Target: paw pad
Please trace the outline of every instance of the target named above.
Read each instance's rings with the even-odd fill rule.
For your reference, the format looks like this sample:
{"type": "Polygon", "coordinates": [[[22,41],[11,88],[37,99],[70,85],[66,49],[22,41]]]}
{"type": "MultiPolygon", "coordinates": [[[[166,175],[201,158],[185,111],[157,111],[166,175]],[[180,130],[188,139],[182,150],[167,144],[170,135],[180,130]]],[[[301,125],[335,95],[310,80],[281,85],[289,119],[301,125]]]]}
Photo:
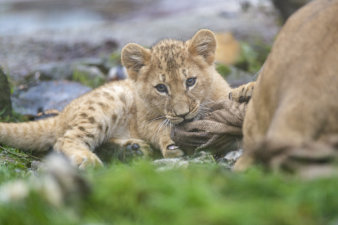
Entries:
{"type": "Polygon", "coordinates": [[[143,155],[143,151],[142,153],[140,145],[136,143],[131,143],[133,144],[129,144],[126,146],[126,150],[132,154],[130,155],[134,155],[141,156],[143,155]]]}

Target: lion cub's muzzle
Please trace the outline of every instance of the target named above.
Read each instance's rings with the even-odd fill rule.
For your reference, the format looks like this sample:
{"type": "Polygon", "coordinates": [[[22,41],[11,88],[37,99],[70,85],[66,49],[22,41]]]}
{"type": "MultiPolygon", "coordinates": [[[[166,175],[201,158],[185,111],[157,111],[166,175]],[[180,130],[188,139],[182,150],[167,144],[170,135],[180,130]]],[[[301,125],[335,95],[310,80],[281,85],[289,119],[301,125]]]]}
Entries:
{"type": "Polygon", "coordinates": [[[197,106],[193,108],[194,109],[190,111],[188,110],[183,110],[177,111],[179,110],[174,111],[172,115],[167,115],[167,119],[169,119],[172,124],[178,124],[184,121],[188,120],[192,120],[198,114],[198,110],[199,106],[197,104],[197,106]]]}

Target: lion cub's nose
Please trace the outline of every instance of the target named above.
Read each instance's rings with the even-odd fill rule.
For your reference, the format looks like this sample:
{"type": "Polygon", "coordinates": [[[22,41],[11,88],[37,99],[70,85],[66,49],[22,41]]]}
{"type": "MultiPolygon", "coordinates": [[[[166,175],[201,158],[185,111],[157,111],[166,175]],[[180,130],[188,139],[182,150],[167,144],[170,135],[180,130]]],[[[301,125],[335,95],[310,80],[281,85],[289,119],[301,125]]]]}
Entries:
{"type": "Polygon", "coordinates": [[[175,108],[174,111],[175,115],[178,117],[184,118],[188,113],[189,115],[189,108],[187,107],[182,107],[178,108],[175,108]]]}

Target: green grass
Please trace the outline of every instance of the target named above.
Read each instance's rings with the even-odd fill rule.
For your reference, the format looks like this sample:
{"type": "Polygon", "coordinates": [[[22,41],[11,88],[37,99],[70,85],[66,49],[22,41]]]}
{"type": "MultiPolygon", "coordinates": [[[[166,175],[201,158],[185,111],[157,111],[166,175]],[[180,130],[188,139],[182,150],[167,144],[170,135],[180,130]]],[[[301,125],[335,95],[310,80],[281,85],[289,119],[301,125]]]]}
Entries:
{"type": "MultiPolygon", "coordinates": [[[[137,161],[130,164],[123,164],[115,163],[105,168],[88,171],[85,176],[92,182],[92,192],[88,198],[61,208],[54,208],[46,204],[37,194],[33,194],[25,201],[0,206],[0,224],[116,224],[120,225],[127,224],[173,224],[177,225],[200,224],[232,224],[261,224],[338,224],[338,202],[337,193],[338,183],[337,178],[321,179],[310,181],[305,181],[282,174],[267,174],[256,168],[242,174],[234,174],[215,164],[193,165],[186,169],[176,169],[160,172],[148,161],[137,161]]],[[[1,173],[1,182],[5,175],[1,173]]]]}
{"type": "Polygon", "coordinates": [[[222,77],[226,79],[226,78],[231,72],[231,68],[230,70],[229,66],[222,64],[216,64],[216,68],[217,72],[221,74],[222,76],[222,77]]]}
{"type": "Polygon", "coordinates": [[[39,160],[38,158],[31,155],[29,153],[25,153],[21,151],[14,148],[2,146],[0,144],[0,183],[10,180],[27,177],[30,173],[30,169],[31,163],[34,160],[39,160]]]}
{"type": "Polygon", "coordinates": [[[91,77],[87,74],[78,70],[74,70],[73,73],[72,80],[80,83],[89,87],[95,88],[104,84],[105,80],[104,78],[100,77],[91,77]]]}
{"type": "Polygon", "coordinates": [[[238,62],[234,65],[239,68],[243,70],[254,74],[258,72],[265,61],[271,49],[271,46],[265,44],[261,41],[257,40],[255,44],[251,45],[245,42],[241,42],[241,53],[238,62]]]}

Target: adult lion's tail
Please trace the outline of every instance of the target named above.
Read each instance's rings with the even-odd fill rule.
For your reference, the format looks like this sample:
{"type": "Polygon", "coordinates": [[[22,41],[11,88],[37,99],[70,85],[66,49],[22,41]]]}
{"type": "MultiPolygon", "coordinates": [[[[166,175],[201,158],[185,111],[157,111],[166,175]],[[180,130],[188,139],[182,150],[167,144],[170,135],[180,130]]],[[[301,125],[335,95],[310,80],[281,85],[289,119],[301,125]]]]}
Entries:
{"type": "Polygon", "coordinates": [[[49,148],[53,146],[60,134],[60,127],[58,123],[58,116],[55,117],[37,121],[18,123],[0,123],[0,143],[23,150],[42,151],[48,150],[49,148]]]}

